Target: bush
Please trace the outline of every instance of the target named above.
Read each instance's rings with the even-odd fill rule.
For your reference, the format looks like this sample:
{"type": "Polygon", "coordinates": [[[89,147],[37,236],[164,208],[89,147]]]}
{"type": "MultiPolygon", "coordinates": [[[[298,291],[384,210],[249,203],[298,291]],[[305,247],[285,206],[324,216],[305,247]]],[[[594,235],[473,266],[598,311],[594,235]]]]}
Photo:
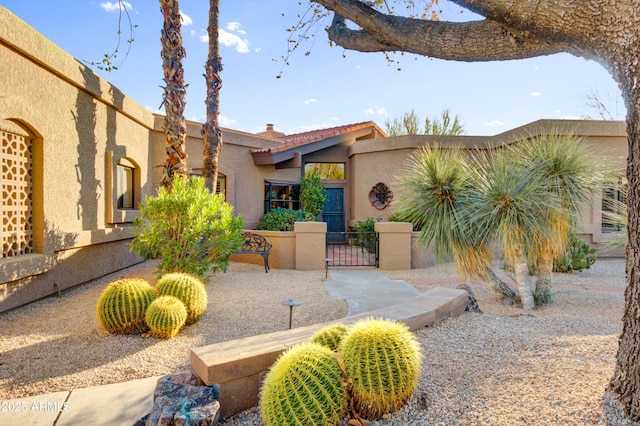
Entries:
{"type": "Polygon", "coordinates": [[[596,262],[595,249],[591,248],[589,244],[577,237],[576,233],[571,233],[569,236],[569,242],[568,247],[565,253],[561,258],[554,261],[554,272],[563,272],[582,271],[589,268],[596,262]]]}
{"type": "Polygon", "coordinates": [[[322,212],[324,208],[324,204],[327,200],[326,190],[322,185],[320,175],[316,172],[312,172],[302,178],[300,186],[300,201],[302,205],[303,212],[311,214],[316,219],[322,212]]]}
{"type": "Polygon", "coordinates": [[[372,238],[367,234],[375,232],[375,223],[381,221],[381,218],[373,219],[375,218],[368,217],[366,220],[356,221],[353,226],[354,232],[358,233],[355,239],[355,245],[364,247],[367,251],[371,253],[375,252],[376,248],[376,239],[372,238]]]}
{"type": "Polygon", "coordinates": [[[211,273],[227,269],[230,257],[243,244],[243,230],[244,224],[242,216],[234,216],[232,206],[225,202],[222,195],[211,194],[205,186],[203,178],[195,177],[184,179],[175,175],[171,192],[163,187],[159,189],[157,196],[147,196],[140,207],[141,215],[133,221],[135,237],[131,245],[131,251],[146,259],[161,258],[158,268],[159,275],[171,272],[184,272],[203,278],[211,273]]]}
{"type": "Polygon", "coordinates": [[[295,222],[310,221],[314,221],[315,217],[311,214],[300,210],[296,210],[280,208],[276,208],[262,216],[256,228],[258,230],[281,231],[293,231],[295,222]]]}

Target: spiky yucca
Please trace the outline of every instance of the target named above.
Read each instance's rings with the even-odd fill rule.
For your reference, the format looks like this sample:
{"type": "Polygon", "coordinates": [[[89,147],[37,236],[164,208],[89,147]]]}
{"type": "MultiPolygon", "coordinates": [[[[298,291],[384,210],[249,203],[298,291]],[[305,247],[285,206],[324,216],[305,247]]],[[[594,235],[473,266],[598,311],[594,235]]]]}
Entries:
{"type": "Polygon", "coordinates": [[[309,341],[312,343],[317,343],[323,346],[327,347],[333,351],[337,351],[338,348],[343,338],[348,331],[348,327],[346,325],[337,323],[338,324],[331,324],[324,327],[312,336],[309,341]]]}
{"type": "Polygon", "coordinates": [[[160,296],[152,302],[148,308],[145,316],[145,320],[150,329],[148,335],[162,339],[166,339],[173,338],[179,331],[185,323],[187,316],[187,310],[183,303],[177,298],[170,296],[160,296]]]}
{"type": "Polygon", "coordinates": [[[354,409],[358,413],[368,419],[380,419],[384,414],[392,412],[401,407],[416,389],[420,375],[421,357],[419,344],[406,325],[391,320],[368,318],[359,321],[352,326],[340,345],[339,355],[344,362],[354,409]]]}
{"type": "Polygon", "coordinates": [[[206,310],[208,301],[206,291],[202,282],[194,276],[184,273],[177,272],[165,274],[159,279],[156,285],[159,296],[172,296],[178,298],[185,306],[187,310],[187,319],[185,325],[189,325],[198,321],[206,310]]]}
{"type": "Polygon", "coordinates": [[[293,347],[282,354],[269,371],[264,380],[260,396],[260,406],[263,418],[267,426],[308,425],[323,425],[337,424],[346,415],[347,395],[343,385],[343,373],[334,353],[328,348],[315,343],[305,343],[293,347]]]}
{"type": "Polygon", "coordinates": [[[147,327],[144,321],[145,316],[145,312],[148,307],[156,297],[155,289],[145,280],[136,278],[129,278],[120,280],[110,283],[101,295],[96,306],[97,317],[101,328],[110,333],[123,334],[135,334],[145,332],[147,327]]]}

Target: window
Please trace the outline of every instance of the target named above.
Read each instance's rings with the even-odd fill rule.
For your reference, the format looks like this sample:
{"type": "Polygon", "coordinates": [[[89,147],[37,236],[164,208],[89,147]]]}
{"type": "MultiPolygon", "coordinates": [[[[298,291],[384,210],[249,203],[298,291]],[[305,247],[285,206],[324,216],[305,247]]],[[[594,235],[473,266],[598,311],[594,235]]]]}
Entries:
{"type": "Polygon", "coordinates": [[[117,182],[117,205],[118,209],[134,209],[134,168],[126,166],[127,165],[118,164],[116,168],[117,172],[116,180],[117,182]]]}
{"type": "Polygon", "coordinates": [[[2,141],[2,149],[0,157],[2,204],[1,208],[2,226],[0,233],[3,250],[3,258],[12,257],[33,253],[33,219],[33,171],[32,138],[0,130],[0,137],[2,141]]]}
{"type": "MultiPolygon", "coordinates": [[[[218,177],[216,187],[216,194],[222,194],[226,201],[227,191],[227,176],[221,173],[218,173],[218,177]]],[[[202,168],[192,168],[191,171],[190,176],[198,176],[203,177],[202,168]]]]}
{"type": "Polygon", "coordinates": [[[619,175],[617,181],[604,189],[602,199],[602,233],[623,231],[626,226],[626,202],[628,187],[627,179],[619,175]]]}
{"type": "Polygon", "coordinates": [[[295,210],[300,210],[300,204],[299,200],[300,190],[300,185],[295,183],[287,182],[265,181],[264,213],[266,214],[273,209],[278,208],[283,208],[295,210]]]}
{"type": "Polygon", "coordinates": [[[345,180],[345,167],[344,163],[306,163],[304,170],[305,176],[311,173],[316,172],[319,174],[321,179],[345,180]]]}

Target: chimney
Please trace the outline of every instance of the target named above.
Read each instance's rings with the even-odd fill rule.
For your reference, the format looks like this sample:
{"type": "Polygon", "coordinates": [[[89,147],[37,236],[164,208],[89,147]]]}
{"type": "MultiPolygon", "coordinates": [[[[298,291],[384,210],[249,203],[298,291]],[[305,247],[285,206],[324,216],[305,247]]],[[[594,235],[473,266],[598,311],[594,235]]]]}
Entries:
{"type": "Polygon", "coordinates": [[[257,134],[261,136],[267,137],[273,139],[277,139],[285,135],[284,133],[280,132],[274,130],[274,124],[270,123],[266,124],[266,130],[257,134]]]}
{"type": "Polygon", "coordinates": [[[266,124],[266,130],[267,132],[275,130],[274,129],[274,125],[272,124],[266,124]]]}

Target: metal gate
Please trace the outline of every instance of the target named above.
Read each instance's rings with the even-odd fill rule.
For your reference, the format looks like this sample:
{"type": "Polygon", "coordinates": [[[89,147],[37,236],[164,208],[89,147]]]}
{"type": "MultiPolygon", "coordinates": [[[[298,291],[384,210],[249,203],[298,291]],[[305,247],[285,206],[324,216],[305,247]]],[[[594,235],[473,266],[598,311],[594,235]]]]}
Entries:
{"type": "Polygon", "coordinates": [[[369,267],[378,268],[379,252],[378,234],[375,232],[327,232],[326,243],[326,255],[328,267],[369,267]]]}

